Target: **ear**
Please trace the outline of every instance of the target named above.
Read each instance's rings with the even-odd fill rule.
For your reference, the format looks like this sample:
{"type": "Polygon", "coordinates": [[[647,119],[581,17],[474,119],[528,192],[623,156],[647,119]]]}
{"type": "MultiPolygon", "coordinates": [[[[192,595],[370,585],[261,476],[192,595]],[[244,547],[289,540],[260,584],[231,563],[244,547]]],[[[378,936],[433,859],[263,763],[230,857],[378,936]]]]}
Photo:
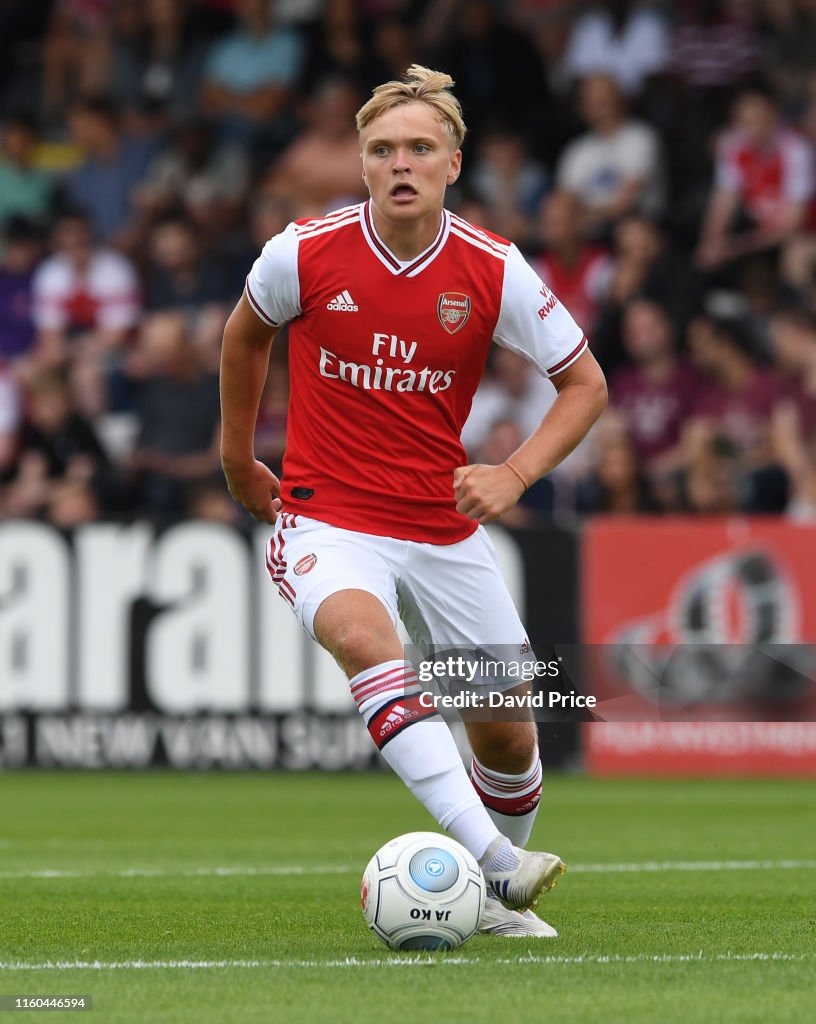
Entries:
{"type": "Polygon", "coordinates": [[[460,149],[456,149],[451,155],[450,164],[446,180],[448,186],[455,183],[460,175],[461,171],[461,164],[462,154],[460,149]]]}

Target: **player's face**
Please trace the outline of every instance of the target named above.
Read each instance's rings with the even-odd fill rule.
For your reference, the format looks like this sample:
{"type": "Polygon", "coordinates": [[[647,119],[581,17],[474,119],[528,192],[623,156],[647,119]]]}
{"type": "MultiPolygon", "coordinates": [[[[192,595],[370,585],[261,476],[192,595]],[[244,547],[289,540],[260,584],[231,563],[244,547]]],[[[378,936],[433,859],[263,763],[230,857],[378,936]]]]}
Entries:
{"type": "Polygon", "coordinates": [[[457,180],[461,165],[461,150],[451,148],[450,137],[445,125],[427,104],[413,102],[387,110],[368,125],[361,135],[363,176],[374,204],[382,215],[390,220],[407,222],[438,214],[443,204],[446,187],[457,180]]]}

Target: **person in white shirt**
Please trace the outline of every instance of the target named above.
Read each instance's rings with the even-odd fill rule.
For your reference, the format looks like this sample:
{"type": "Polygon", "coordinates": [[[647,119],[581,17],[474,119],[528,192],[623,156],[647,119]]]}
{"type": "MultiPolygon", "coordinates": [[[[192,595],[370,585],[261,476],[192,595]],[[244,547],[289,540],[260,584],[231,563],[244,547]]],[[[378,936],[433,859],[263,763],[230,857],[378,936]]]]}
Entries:
{"type": "Polygon", "coordinates": [[[664,186],[660,145],[657,133],[647,123],[627,117],[624,97],[610,75],[593,75],[581,82],[579,97],[580,111],[590,130],[569,144],[561,155],[556,171],[557,188],[578,194],[587,209],[590,233],[599,235],[620,217],[633,212],[654,216],[661,214],[664,202],[664,186]]]}

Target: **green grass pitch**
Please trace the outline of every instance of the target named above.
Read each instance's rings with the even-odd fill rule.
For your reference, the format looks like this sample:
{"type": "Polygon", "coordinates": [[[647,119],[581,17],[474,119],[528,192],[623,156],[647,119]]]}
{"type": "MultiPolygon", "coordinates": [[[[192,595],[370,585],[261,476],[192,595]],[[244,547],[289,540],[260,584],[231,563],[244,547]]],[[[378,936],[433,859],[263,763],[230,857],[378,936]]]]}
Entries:
{"type": "MultiPolygon", "coordinates": [[[[94,1022],[222,1024],[260,1022],[387,1024],[429,1021],[705,1024],[802,1022],[813,1018],[816,966],[816,792],[812,783],[777,781],[600,781],[571,777],[549,777],[534,836],[535,845],[560,853],[570,870],[539,910],[561,933],[557,940],[474,939],[453,954],[390,954],[365,927],[358,903],[361,870],[378,845],[400,832],[435,827],[421,807],[389,775],[184,775],[158,774],[0,774],[0,994],[92,994],[94,1022]]],[[[27,1012],[27,1022],[64,1020],[65,1012],[27,1012]]]]}

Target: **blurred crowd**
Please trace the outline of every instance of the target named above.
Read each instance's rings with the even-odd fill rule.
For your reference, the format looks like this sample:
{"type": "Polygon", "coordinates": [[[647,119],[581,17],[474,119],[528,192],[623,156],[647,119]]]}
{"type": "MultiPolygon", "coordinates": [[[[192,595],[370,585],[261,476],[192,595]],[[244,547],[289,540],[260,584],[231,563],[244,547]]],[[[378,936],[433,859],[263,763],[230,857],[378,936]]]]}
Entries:
{"type": "MultiPolygon", "coordinates": [[[[515,242],[583,327],[610,383],[610,408],[596,429],[553,475],[533,486],[505,520],[516,527],[576,514],[768,513],[816,519],[816,0],[678,0],[671,2],[536,0],[5,0],[0,11],[0,516],[34,516],[67,527],[97,519],[145,516],[166,523],[187,515],[240,523],[219,471],[217,370],[222,329],[256,254],[286,223],[365,198],[353,115],[373,87],[418,61],[452,73],[469,128],[462,179],[449,193],[449,206],[466,218],[515,242]]],[[[508,350],[493,349],[463,437],[471,461],[500,462],[534,429],[556,394],[550,382],[508,350]]],[[[285,338],[275,345],[258,423],[257,454],[279,473],[286,437],[288,375],[285,338]]]]}

